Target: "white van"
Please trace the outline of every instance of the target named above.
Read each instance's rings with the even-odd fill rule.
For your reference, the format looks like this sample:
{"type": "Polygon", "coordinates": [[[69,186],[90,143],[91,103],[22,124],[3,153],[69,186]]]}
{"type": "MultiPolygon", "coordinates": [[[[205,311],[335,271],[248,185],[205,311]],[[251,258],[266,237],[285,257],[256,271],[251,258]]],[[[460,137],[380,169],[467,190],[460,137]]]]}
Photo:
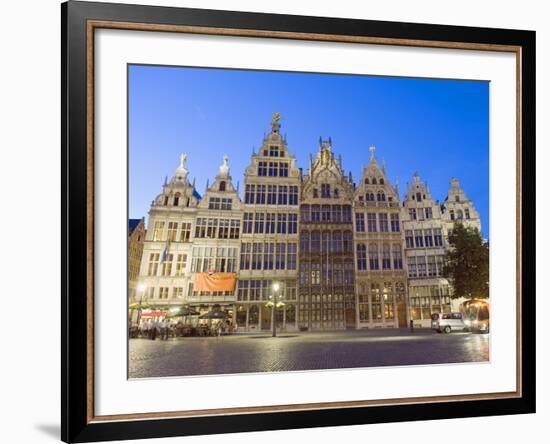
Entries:
{"type": "Polygon", "coordinates": [[[468,331],[467,327],[464,321],[463,314],[459,312],[453,312],[449,313],[435,313],[431,315],[431,329],[440,332],[449,333],[453,331],[468,331]]]}

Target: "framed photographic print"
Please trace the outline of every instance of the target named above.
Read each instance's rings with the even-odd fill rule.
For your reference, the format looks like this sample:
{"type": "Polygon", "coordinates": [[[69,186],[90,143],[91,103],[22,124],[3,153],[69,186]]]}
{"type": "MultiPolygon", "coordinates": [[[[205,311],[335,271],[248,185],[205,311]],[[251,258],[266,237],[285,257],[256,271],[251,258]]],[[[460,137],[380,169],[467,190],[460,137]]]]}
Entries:
{"type": "Polygon", "coordinates": [[[526,413],[535,412],[535,32],[525,31],[69,1],[62,5],[62,240],[62,440],[80,442],[526,413]]]}

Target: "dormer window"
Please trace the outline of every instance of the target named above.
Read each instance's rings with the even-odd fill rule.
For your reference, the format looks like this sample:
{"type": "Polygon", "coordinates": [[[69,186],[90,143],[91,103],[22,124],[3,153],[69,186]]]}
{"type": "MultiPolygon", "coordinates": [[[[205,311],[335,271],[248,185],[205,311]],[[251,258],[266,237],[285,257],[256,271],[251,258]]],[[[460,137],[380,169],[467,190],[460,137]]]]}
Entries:
{"type": "Polygon", "coordinates": [[[219,191],[226,191],[226,183],[225,181],[221,181],[219,185],[219,191]]]}
{"type": "Polygon", "coordinates": [[[174,199],[173,205],[176,206],[180,205],[179,204],[180,193],[176,193],[174,199]]]}
{"type": "Polygon", "coordinates": [[[369,178],[365,178],[364,184],[365,183],[367,185],[370,183],[369,178]]]}
{"type": "Polygon", "coordinates": [[[386,200],[385,195],[386,194],[382,192],[378,192],[377,195],[377,200],[380,201],[384,201],[386,200]]]}
{"type": "Polygon", "coordinates": [[[269,156],[272,157],[279,157],[279,147],[277,146],[270,146],[269,151],[269,156]]]}
{"type": "Polygon", "coordinates": [[[167,196],[165,196],[164,199],[164,205],[167,206],[168,204],[169,197],[167,196]]]}
{"type": "Polygon", "coordinates": [[[455,201],[458,202],[460,201],[460,197],[458,196],[459,195],[455,196],[455,201]]]}
{"type": "Polygon", "coordinates": [[[318,190],[319,189],[315,188],[313,190],[313,198],[317,198],[318,196],[318,190]]]}
{"type": "Polygon", "coordinates": [[[384,183],[384,179],[382,178],[380,178],[379,182],[382,186],[384,183]]]}
{"type": "Polygon", "coordinates": [[[416,192],[416,200],[419,202],[423,201],[422,200],[422,194],[418,192],[417,194],[416,192]]]}
{"type": "Polygon", "coordinates": [[[328,184],[321,184],[321,197],[326,198],[330,197],[330,185],[328,184]]]}
{"type": "Polygon", "coordinates": [[[376,178],[373,178],[372,180],[372,184],[377,184],[377,182],[376,178]]]}
{"type": "Polygon", "coordinates": [[[466,219],[470,219],[470,214],[469,209],[465,209],[465,217],[466,219]]]}
{"type": "Polygon", "coordinates": [[[335,188],[333,192],[335,198],[338,198],[339,196],[339,192],[337,188],[335,188]]]}

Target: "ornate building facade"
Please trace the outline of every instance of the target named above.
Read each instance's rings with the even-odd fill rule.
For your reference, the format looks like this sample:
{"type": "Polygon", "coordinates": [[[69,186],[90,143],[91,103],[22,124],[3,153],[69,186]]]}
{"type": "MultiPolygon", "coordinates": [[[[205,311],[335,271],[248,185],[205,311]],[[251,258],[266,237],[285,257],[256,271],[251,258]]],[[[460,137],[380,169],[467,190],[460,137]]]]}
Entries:
{"type": "Polygon", "coordinates": [[[387,176],[385,166],[378,165],[372,146],[370,159],[356,186],[350,172],[346,176],[341,159],[334,156],[331,140],[320,140],[316,157],[310,156],[307,174],[303,175],[281,132],[280,116],[275,112],[269,133],[265,135],[260,149],[253,153],[244,174],[244,191],[242,199],[232,180],[226,155],[213,184],[208,186],[202,199],[189,179],[185,153],[170,182],[166,179],[161,192],[151,204],[146,234],[143,226],[130,231],[129,248],[129,298],[142,300],[165,311],[175,306],[187,305],[202,314],[216,307],[225,312],[229,322],[242,331],[258,331],[272,329],[272,312],[268,302],[274,293],[273,283],[279,283],[283,307],[275,311],[276,327],[288,330],[318,330],[405,327],[411,319],[415,325],[429,327],[431,313],[451,310],[452,289],[441,274],[447,246],[447,236],[455,222],[481,229],[479,214],[454,177],[443,205],[432,198],[427,184],[415,174],[401,206],[397,183],[393,186],[387,176]],[[144,239],[138,278],[134,237],[143,232],[144,239]],[[223,288],[210,285],[219,275],[226,275],[223,288]]]}
{"type": "Polygon", "coordinates": [[[335,159],[330,140],[320,142],[319,150],[314,161],[311,157],[308,173],[303,179],[300,206],[300,238],[298,326],[302,329],[312,330],[354,328],[356,324],[355,305],[352,208],[353,196],[353,181],[351,175],[346,177],[340,160],[335,159]]]}
{"type": "Polygon", "coordinates": [[[446,227],[442,218],[442,211],[439,202],[433,199],[427,184],[421,181],[419,176],[415,173],[412,184],[408,184],[402,208],[402,217],[405,239],[405,247],[409,284],[409,294],[410,316],[416,326],[430,327],[431,313],[451,311],[449,282],[441,276],[446,250],[446,227]]]}
{"type": "Polygon", "coordinates": [[[228,156],[224,156],[223,162],[213,183],[206,190],[196,209],[192,242],[191,261],[191,280],[187,294],[186,302],[201,314],[218,307],[225,310],[228,316],[235,321],[236,314],[234,307],[236,296],[236,289],[233,283],[232,289],[200,288],[196,285],[196,277],[202,273],[212,274],[216,273],[233,274],[236,278],[240,249],[240,233],[242,217],[242,204],[237,190],[233,184],[229,169],[228,156]]]}
{"type": "Polygon", "coordinates": [[[244,179],[244,202],[236,315],[236,322],[239,328],[251,331],[272,328],[271,309],[265,305],[273,293],[272,285],[275,281],[280,284],[282,295],[286,304],[283,309],[277,311],[277,324],[288,331],[296,328],[297,275],[298,265],[298,223],[300,180],[300,171],[296,165],[296,157],[290,154],[286,141],[281,134],[279,117],[276,112],[271,123],[271,131],[265,136],[261,147],[257,153],[253,152],[250,164],[246,169],[244,179]]]}
{"type": "Polygon", "coordinates": [[[190,263],[192,248],[192,233],[198,207],[201,197],[188,179],[188,171],[185,165],[186,155],[181,155],[180,164],[170,182],[165,180],[162,191],[151,204],[141,264],[140,281],[144,288],[144,298],[149,304],[159,306],[172,306],[181,305],[185,300],[191,282],[190,263]]]}
{"type": "Polygon", "coordinates": [[[407,283],[403,255],[399,194],[397,187],[393,188],[386,175],[385,167],[381,168],[376,161],[374,154],[374,147],[370,147],[371,155],[369,165],[363,169],[362,176],[354,194],[354,216],[355,262],[357,305],[357,318],[356,323],[358,328],[394,327],[407,326],[407,283]]]}

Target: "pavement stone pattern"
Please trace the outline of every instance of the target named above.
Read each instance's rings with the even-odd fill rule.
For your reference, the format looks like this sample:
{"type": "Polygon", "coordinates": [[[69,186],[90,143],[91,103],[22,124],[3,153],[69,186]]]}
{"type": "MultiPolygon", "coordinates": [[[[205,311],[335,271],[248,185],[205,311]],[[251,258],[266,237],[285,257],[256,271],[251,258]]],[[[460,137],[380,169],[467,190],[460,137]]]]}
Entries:
{"type": "Polygon", "coordinates": [[[347,368],[480,362],[489,360],[489,334],[456,333],[440,334],[427,329],[417,329],[412,333],[407,329],[383,329],[377,330],[298,333],[278,333],[277,338],[272,338],[270,332],[259,334],[241,334],[218,337],[195,337],[173,338],[167,340],[129,339],[129,378],[205,375],[347,368]]]}

